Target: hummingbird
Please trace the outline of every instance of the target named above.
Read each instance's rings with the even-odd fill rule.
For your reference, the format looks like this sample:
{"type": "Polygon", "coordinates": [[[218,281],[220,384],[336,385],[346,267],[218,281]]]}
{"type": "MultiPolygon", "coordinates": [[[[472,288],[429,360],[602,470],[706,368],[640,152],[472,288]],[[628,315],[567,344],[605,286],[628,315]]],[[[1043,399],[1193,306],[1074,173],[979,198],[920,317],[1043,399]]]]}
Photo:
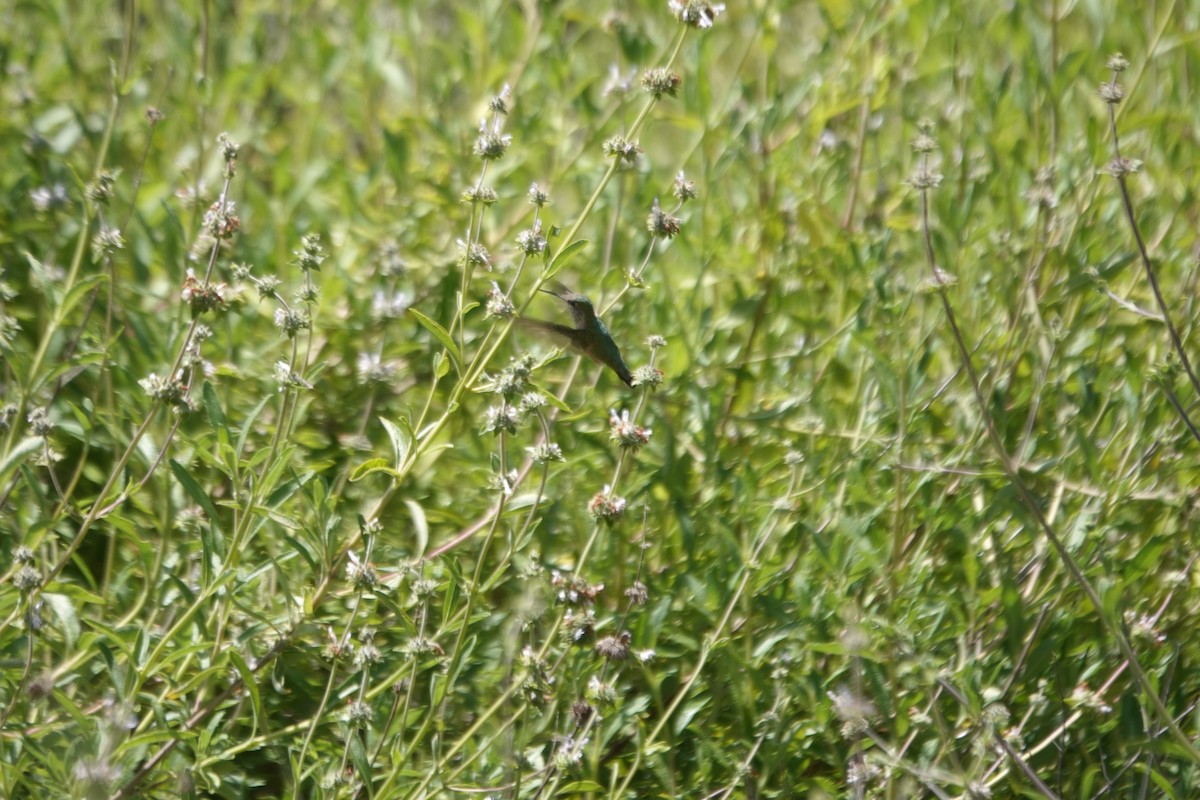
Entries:
{"type": "Polygon", "coordinates": [[[541,291],[554,296],[566,303],[572,317],[573,327],[548,321],[525,317],[518,318],[517,323],[524,328],[549,334],[565,344],[571,349],[589,358],[596,363],[610,367],[626,385],[632,386],[632,376],[622,357],[618,347],[604,322],[598,317],[591,302],[585,295],[572,291],[558,281],[549,281],[541,291]]]}

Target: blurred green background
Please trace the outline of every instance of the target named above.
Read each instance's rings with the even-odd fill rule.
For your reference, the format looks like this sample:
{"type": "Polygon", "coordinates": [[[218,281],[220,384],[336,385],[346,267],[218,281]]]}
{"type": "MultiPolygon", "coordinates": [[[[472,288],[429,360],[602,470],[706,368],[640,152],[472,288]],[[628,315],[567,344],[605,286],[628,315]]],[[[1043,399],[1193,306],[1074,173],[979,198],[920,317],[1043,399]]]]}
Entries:
{"type": "MultiPolygon", "coordinates": [[[[0,31],[0,351],[5,430],[0,472],[2,796],[285,797],[545,796],[680,797],[1192,797],[1197,766],[1163,730],[1099,617],[1122,629],[1183,732],[1197,736],[1196,445],[1171,403],[1195,410],[1142,270],[1116,182],[1101,171],[1113,155],[1106,107],[1097,92],[1112,52],[1130,58],[1117,118],[1122,154],[1144,162],[1130,183],[1135,213],[1185,345],[1195,319],[1198,8],[1189,3],[1033,2],[947,4],[933,1],[730,3],[709,30],[689,28],[672,64],[682,87],[652,106],[636,136],[644,158],[605,183],[604,142],[631,129],[647,104],[641,71],[668,61],[682,29],[666,2],[348,2],[4,3],[0,31]],[[563,400],[544,417],[566,460],[531,472],[495,514],[497,473],[519,466],[543,429],[531,420],[504,439],[481,431],[494,395],[435,379],[442,343],[407,307],[447,327],[470,360],[494,341],[482,306],[455,323],[462,277],[457,248],[477,216],[461,195],[480,179],[473,146],[490,100],[508,85],[510,150],[486,170],[497,197],[478,230],[495,270],[474,272],[465,302],[485,303],[493,279],[506,289],[518,269],[517,233],[532,223],[531,182],[551,195],[540,220],[555,252],[574,223],[585,244],[560,277],[595,300],[632,369],[650,364],[647,336],[665,336],[659,390],[628,390],[611,374],[517,331],[483,368],[492,377],[525,350],[542,358],[532,381],[563,400]],[[203,276],[210,251],[198,234],[223,185],[219,132],[242,145],[228,197],[242,226],[215,261],[229,307],[203,319],[213,330],[193,392],[206,408],[182,417],[158,410],[126,466],[119,459],[152,406],[137,381],[169,372],[192,318],[179,297],[188,268],[203,276]],[[935,131],[942,184],[931,196],[932,243],[987,402],[973,396],[925,259],[911,145],[923,120],[935,131]],[[618,665],[558,637],[557,582],[583,562],[599,639],[628,631],[632,648],[655,656],[618,665]],[[234,265],[277,278],[289,305],[303,282],[295,253],[310,233],[325,247],[310,328],[293,346],[271,324],[276,309],[234,265]],[[986,436],[986,416],[1105,606],[1098,614],[1034,525],[986,436]],[[682,169],[698,190],[671,242],[652,241],[645,222],[655,200],[673,210],[672,183],[682,169]],[[399,478],[354,473],[414,430],[419,454],[399,478]],[[119,489],[150,478],[64,554],[112,473],[119,489]],[[609,433],[610,410],[628,410],[652,433],[648,446],[623,456],[609,433]],[[586,506],[608,484],[629,503],[621,523],[598,527],[586,506]],[[313,389],[281,393],[272,365],[291,359],[313,389]],[[91,248],[99,226],[119,227],[125,245],[107,262],[91,248]],[[114,197],[102,208],[84,197],[99,170],[115,172],[114,197]],[[23,413],[44,406],[57,429],[36,437],[23,413]],[[24,545],[46,585],[18,587],[24,545]],[[362,592],[352,570],[369,560],[383,581],[362,592]],[[548,659],[542,685],[520,651],[527,645],[548,659]],[[372,627],[378,659],[364,665],[362,627],[372,627]],[[594,677],[616,689],[613,703],[588,693],[594,677]],[[632,609],[624,593],[641,581],[650,598],[632,609]],[[586,699],[599,716],[583,725],[571,708],[586,699]],[[360,518],[382,525],[364,550],[360,518]],[[372,721],[357,727],[347,710],[359,701],[372,721]],[[427,439],[417,421],[446,419],[427,439]],[[647,259],[642,287],[627,279],[647,259]]],[[[566,321],[557,300],[531,293],[544,262],[526,264],[512,299],[536,316],[566,321]]]]}

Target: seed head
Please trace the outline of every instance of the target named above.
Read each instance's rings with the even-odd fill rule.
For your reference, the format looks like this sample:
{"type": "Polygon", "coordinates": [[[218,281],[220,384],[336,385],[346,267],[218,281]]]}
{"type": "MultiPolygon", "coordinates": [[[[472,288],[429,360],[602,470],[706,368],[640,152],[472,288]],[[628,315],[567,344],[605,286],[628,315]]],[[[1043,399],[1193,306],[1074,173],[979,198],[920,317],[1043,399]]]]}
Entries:
{"type": "Polygon", "coordinates": [[[589,511],[596,520],[612,525],[621,519],[626,509],[626,499],[610,494],[610,487],[606,486],[603,492],[597,493],[588,504],[589,511]]]}
{"type": "Polygon", "coordinates": [[[643,151],[636,140],[629,140],[622,136],[613,136],[604,143],[604,151],[605,157],[615,159],[620,169],[630,169],[636,167],[643,151]]]}
{"type": "Polygon", "coordinates": [[[1102,100],[1109,105],[1116,105],[1120,104],[1124,96],[1122,86],[1116,82],[1115,78],[1112,80],[1101,84],[1097,90],[1102,100]]]}
{"type": "Polygon", "coordinates": [[[663,383],[664,373],[659,369],[650,365],[646,365],[636,369],[633,374],[633,380],[632,384],[634,387],[647,386],[654,389],[663,383]]]}
{"type": "Polygon", "coordinates": [[[311,323],[308,314],[305,310],[282,307],[275,311],[273,324],[289,338],[294,338],[300,331],[310,329],[311,323]]]}
{"type": "Polygon", "coordinates": [[[486,309],[488,316],[503,319],[511,319],[515,314],[515,306],[511,299],[502,291],[494,280],[487,296],[486,309]]]}
{"type": "Polygon", "coordinates": [[[679,74],[671,70],[662,67],[648,69],[643,73],[641,81],[642,87],[645,91],[651,94],[658,100],[665,94],[673,97],[677,95],[678,89],[681,84],[681,78],[679,74]]]}
{"type": "Polygon", "coordinates": [[[93,240],[93,247],[95,259],[99,262],[111,256],[117,251],[124,248],[124,240],[119,229],[101,225],[93,240]]]}
{"type": "Polygon", "coordinates": [[[547,240],[543,234],[540,223],[536,223],[534,227],[523,231],[518,234],[516,241],[518,249],[523,253],[529,256],[535,256],[542,255],[545,251],[547,244],[547,240]]]}
{"type": "Polygon", "coordinates": [[[498,199],[497,193],[492,187],[480,184],[476,184],[463,191],[462,196],[462,200],[467,203],[476,203],[487,206],[495,203],[498,199]]]}
{"type": "Polygon", "coordinates": [[[520,419],[517,409],[504,402],[501,406],[492,406],[485,413],[485,419],[482,432],[498,435],[502,433],[515,433],[519,427],[520,419]]]}
{"type": "Polygon", "coordinates": [[[649,233],[656,237],[669,239],[678,234],[681,228],[681,219],[661,209],[657,197],[653,203],[652,210],[647,219],[646,227],[649,233]]]}
{"type": "Polygon", "coordinates": [[[681,170],[674,179],[672,193],[677,200],[682,203],[697,197],[698,193],[694,182],[687,179],[684,172],[681,170]]]}
{"type": "Polygon", "coordinates": [[[541,189],[537,183],[532,183],[528,193],[529,202],[540,208],[548,204],[548,195],[545,191],[541,189]]]}
{"type": "Polygon", "coordinates": [[[623,630],[619,635],[603,637],[597,642],[595,649],[598,655],[611,662],[622,662],[628,658],[630,651],[629,645],[631,640],[631,635],[623,630]]]}
{"type": "Polygon", "coordinates": [[[499,118],[493,125],[489,126],[486,120],[480,120],[479,132],[474,145],[474,153],[483,161],[499,160],[504,156],[512,141],[512,136],[508,134],[501,134],[499,118]]]}
{"type": "Polygon", "coordinates": [[[297,264],[304,271],[312,270],[319,271],[322,263],[327,257],[327,253],[321,245],[319,234],[313,233],[301,237],[301,248],[293,253],[297,258],[297,264]]]}
{"type": "Polygon", "coordinates": [[[622,448],[635,451],[646,444],[650,440],[651,429],[636,425],[631,420],[628,410],[623,410],[619,416],[615,410],[610,410],[610,438],[622,448]]]}
{"type": "Polygon", "coordinates": [[[715,4],[702,0],[669,0],[668,6],[672,14],[684,24],[701,29],[707,29],[712,27],[716,18],[725,11],[725,4],[721,3],[715,4]]]}
{"type": "Polygon", "coordinates": [[[1114,72],[1123,72],[1129,68],[1130,63],[1122,54],[1118,52],[1109,57],[1107,64],[1107,68],[1114,72]]]}

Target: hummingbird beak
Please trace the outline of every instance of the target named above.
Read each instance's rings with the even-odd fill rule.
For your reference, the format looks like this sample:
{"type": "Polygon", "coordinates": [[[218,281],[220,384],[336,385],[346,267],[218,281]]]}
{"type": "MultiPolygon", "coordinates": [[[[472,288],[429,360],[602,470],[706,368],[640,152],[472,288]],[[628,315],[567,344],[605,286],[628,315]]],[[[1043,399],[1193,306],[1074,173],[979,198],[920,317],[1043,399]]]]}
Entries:
{"type": "Polygon", "coordinates": [[[571,290],[567,288],[564,284],[556,280],[550,280],[539,290],[556,297],[562,300],[566,301],[567,296],[572,294],[571,290]]]}

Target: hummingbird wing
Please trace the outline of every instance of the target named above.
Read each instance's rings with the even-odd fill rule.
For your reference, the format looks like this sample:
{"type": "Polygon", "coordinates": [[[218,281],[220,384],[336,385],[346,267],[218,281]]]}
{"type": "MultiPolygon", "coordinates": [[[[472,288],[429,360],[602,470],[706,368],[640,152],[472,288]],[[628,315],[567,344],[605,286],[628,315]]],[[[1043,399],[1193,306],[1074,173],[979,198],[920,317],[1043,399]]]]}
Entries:
{"type": "Polygon", "coordinates": [[[547,335],[563,347],[574,347],[575,343],[574,337],[575,333],[574,328],[561,324],[529,317],[517,317],[514,321],[521,328],[547,335]]]}

